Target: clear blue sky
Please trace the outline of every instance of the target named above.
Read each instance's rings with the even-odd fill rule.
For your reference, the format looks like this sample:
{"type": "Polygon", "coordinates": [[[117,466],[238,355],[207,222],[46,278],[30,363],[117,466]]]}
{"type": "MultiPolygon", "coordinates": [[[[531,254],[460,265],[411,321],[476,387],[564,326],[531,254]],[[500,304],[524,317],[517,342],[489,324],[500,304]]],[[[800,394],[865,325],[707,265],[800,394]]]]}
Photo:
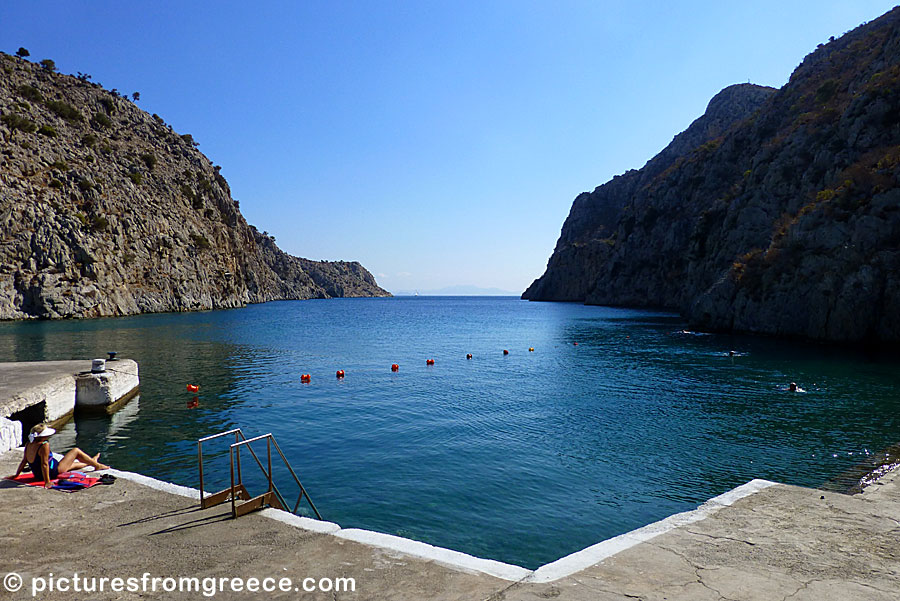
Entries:
{"type": "Polygon", "coordinates": [[[463,283],[521,292],[544,269],[574,197],[626,170],[640,167],[703,111],[710,97],[727,85],[748,81],[780,88],[805,55],[819,44],[891,9],[893,2],[844,0],[727,2],[715,1],[656,2],[608,1],[347,2],[339,1],[253,2],[209,1],[5,0],[0,7],[0,48],[11,54],[24,45],[35,59],[52,58],[63,73],[87,72],[108,88],[141,93],[140,107],[162,117],[180,133],[190,133],[227,178],[247,220],[274,235],[284,251],[310,258],[360,260],[388,290],[431,289],[463,283]]]}

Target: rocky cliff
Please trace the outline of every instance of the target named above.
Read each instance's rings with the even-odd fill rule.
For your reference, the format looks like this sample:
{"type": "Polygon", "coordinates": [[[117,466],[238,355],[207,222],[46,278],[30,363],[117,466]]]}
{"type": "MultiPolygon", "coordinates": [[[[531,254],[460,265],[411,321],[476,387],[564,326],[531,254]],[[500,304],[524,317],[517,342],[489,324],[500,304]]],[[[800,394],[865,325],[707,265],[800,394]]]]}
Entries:
{"type": "Polygon", "coordinates": [[[276,246],[273,238],[246,223],[219,169],[198,151],[191,135],[179,135],[158,116],[145,113],[125,97],[91,82],[88,76],[71,77],[53,72],[52,65],[43,66],[0,53],[0,319],[82,317],[223,308],[280,299],[301,299],[343,296],[389,296],[359,263],[316,262],[287,255],[276,246]]]}
{"type": "Polygon", "coordinates": [[[706,113],[639,171],[629,172],[576,198],[544,275],[522,295],[526,299],[579,301],[595,304],[665,307],[681,311],[695,327],[840,341],[895,341],[900,339],[900,8],[823,45],[804,59],[785,86],[778,91],[746,85],[728,87],[711,101],[706,113]]]}

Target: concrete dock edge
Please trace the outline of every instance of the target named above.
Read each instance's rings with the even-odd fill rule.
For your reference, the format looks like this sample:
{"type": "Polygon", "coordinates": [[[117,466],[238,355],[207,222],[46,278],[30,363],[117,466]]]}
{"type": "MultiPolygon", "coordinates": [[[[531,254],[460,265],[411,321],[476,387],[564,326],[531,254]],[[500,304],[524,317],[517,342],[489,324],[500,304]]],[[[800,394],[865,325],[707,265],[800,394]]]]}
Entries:
{"type": "MultiPolygon", "coordinates": [[[[355,528],[343,528],[335,523],[316,520],[269,508],[258,512],[263,516],[303,530],[332,535],[339,538],[436,562],[461,571],[482,573],[512,582],[550,583],[565,578],[618,553],[674,529],[703,519],[741,499],[778,484],[765,480],[755,479],[708,500],[694,510],[676,514],[623,534],[597,543],[533,570],[499,561],[477,557],[461,552],[393,535],[355,528]]],[[[200,490],[160,480],[137,473],[112,469],[108,473],[163,492],[199,500],[200,490]]]]}

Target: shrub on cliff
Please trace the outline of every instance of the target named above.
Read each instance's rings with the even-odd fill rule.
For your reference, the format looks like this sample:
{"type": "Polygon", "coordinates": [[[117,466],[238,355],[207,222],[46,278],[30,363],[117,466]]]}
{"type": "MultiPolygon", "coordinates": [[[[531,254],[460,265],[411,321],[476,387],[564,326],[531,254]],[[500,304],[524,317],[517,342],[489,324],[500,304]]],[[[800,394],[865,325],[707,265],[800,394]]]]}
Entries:
{"type": "Polygon", "coordinates": [[[203,193],[208,194],[206,195],[211,195],[213,190],[210,180],[203,178],[199,179],[198,186],[199,190],[203,193]]]}
{"type": "Polygon", "coordinates": [[[95,216],[91,221],[91,229],[95,231],[102,231],[106,229],[108,225],[108,221],[105,217],[101,216],[95,216]]]}
{"type": "Polygon", "coordinates": [[[38,133],[50,137],[57,137],[58,135],[57,131],[50,125],[44,124],[38,129],[38,133]]]}
{"type": "Polygon", "coordinates": [[[55,62],[51,59],[43,59],[40,64],[45,70],[53,72],[57,69],[55,62]]]}
{"type": "Polygon", "coordinates": [[[0,118],[0,121],[12,130],[18,130],[27,133],[31,133],[36,131],[37,127],[33,122],[26,118],[14,113],[3,114],[0,118]]]}
{"type": "Polygon", "coordinates": [[[45,106],[54,113],[67,121],[76,122],[82,121],[83,117],[79,111],[67,103],[62,101],[53,100],[45,102],[45,106]]]}
{"type": "Polygon", "coordinates": [[[20,85],[17,90],[20,96],[29,100],[33,102],[41,102],[43,98],[39,90],[29,85],[20,85]]]}
{"type": "Polygon", "coordinates": [[[155,166],[157,162],[155,155],[151,153],[140,154],[140,158],[144,163],[148,169],[152,170],[155,166]]]}
{"type": "Polygon", "coordinates": [[[30,56],[30,52],[25,48],[20,46],[16,53],[16,56],[23,59],[30,56]]]}
{"type": "Polygon", "coordinates": [[[109,114],[115,113],[116,107],[114,101],[110,98],[104,97],[99,99],[100,104],[104,107],[105,111],[109,114]]]}
{"type": "Polygon", "coordinates": [[[200,234],[191,234],[190,236],[196,248],[203,250],[208,249],[211,247],[210,243],[206,237],[200,234]]]}
{"type": "Polygon", "coordinates": [[[91,123],[97,127],[108,128],[112,125],[111,121],[105,114],[97,112],[93,115],[91,119],[91,123]]]}

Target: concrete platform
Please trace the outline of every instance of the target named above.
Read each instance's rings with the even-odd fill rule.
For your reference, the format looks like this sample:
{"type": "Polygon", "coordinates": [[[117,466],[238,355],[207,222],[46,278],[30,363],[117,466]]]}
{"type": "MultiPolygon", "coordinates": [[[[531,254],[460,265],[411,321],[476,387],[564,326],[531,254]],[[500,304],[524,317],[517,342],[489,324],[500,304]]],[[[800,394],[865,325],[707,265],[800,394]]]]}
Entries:
{"type": "MultiPolygon", "coordinates": [[[[71,494],[0,483],[0,578],[13,571],[24,577],[26,590],[13,595],[0,590],[0,599],[29,599],[31,578],[48,576],[139,577],[145,573],[162,578],[194,577],[291,578],[297,584],[304,578],[353,578],[355,592],[275,592],[264,595],[273,599],[386,600],[521,600],[624,601],[630,599],[688,601],[854,600],[895,601],[900,597],[900,472],[894,469],[860,495],[852,496],[777,484],[757,487],[744,497],[733,496],[699,514],[683,514],[636,532],[533,572],[496,562],[465,561],[459,554],[434,548],[429,560],[427,545],[411,542],[410,553],[358,541],[390,542],[395,538],[292,517],[270,509],[231,521],[228,507],[199,510],[194,491],[121,472],[117,483],[71,494]],[[317,528],[319,532],[297,527],[285,521],[317,528]]],[[[207,598],[198,593],[97,593],[86,595],[47,592],[41,599],[88,599],[207,598]]],[[[12,452],[0,455],[0,473],[13,473],[20,455],[12,452]]],[[[217,592],[216,599],[253,599],[261,595],[244,592],[217,592]]]]}
{"type": "Polygon", "coordinates": [[[91,360],[78,360],[76,361],[49,361],[0,363],[0,417],[5,417],[41,402],[46,402],[46,420],[55,421],[73,412],[76,389],[75,374],[91,369],[91,360]]]}
{"type": "Polygon", "coordinates": [[[35,423],[46,422],[57,424],[67,421],[77,406],[101,411],[114,409],[133,397],[139,390],[138,364],[134,360],[125,359],[107,362],[105,373],[77,376],[91,371],[91,360],[20,362],[0,363],[0,444],[0,453],[21,444],[21,434],[28,431],[35,423]],[[16,429],[16,424],[10,424],[5,418],[15,419],[23,424],[16,429]]]}

